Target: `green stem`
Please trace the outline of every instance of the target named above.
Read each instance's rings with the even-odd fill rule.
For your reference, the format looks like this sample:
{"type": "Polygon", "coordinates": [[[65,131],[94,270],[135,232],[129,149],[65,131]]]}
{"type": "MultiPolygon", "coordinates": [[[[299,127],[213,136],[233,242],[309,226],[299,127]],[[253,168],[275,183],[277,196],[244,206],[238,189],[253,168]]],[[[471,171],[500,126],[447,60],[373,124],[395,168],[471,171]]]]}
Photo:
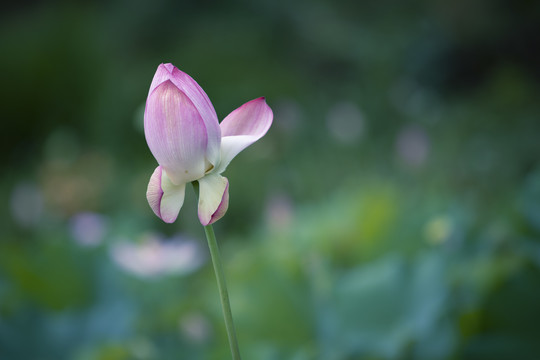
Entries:
{"type": "MultiPolygon", "coordinates": [[[[208,243],[213,265],[218,287],[228,338],[233,360],[241,360],[240,354],[235,331],[229,299],[224,273],[219,252],[219,250],[215,235],[212,225],[203,226],[204,228],[208,243]]],[[[199,185],[195,180],[192,184],[197,196],[199,191],[199,185]]]]}
{"type": "Polygon", "coordinates": [[[219,291],[223,313],[231,351],[233,360],[239,360],[241,359],[234,326],[227,288],[223,268],[221,262],[219,251],[212,225],[206,225],[204,228],[208,242],[219,291]]]}

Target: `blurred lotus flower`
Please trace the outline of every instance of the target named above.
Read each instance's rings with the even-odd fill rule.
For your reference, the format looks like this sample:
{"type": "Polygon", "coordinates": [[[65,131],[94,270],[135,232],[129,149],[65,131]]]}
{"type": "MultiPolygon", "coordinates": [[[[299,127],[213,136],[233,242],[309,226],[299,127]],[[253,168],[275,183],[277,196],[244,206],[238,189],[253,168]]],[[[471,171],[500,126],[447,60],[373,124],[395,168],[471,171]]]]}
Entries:
{"type": "Polygon", "coordinates": [[[430,149],[430,141],[428,135],[424,129],[417,125],[410,125],[402,129],[398,135],[396,142],[396,152],[400,159],[407,165],[414,168],[418,168],[425,164],[428,157],[430,149]]]}
{"type": "Polygon", "coordinates": [[[228,179],[220,175],[237,154],[263,136],[272,124],[273,113],[262,97],[246,103],[228,115],[220,124],[212,104],[204,91],[191,77],[171,64],[160,64],[150,86],[144,117],[144,127],[147,143],[159,165],[151,176],[147,192],[147,199],[154,213],[164,221],[170,223],[175,221],[183,204],[186,183],[198,180],[199,190],[198,217],[202,225],[206,226],[220,219],[228,209],[228,179]]]}
{"type": "Polygon", "coordinates": [[[84,212],[73,216],[70,220],[70,232],[76,242],[82,246],[90,247],[99,245],[102,241],[105,235],[107,228],[107,221],[105,217],[99,214],[88,212],[84,212]]]}
{"type": "Polygon", "coordinates": [[[202,265],[204,261],[204,257],[200,248],[197,242],[190,240],[186,240],[179,236],[165,240],[158,236],[149,236],[139,243],[134,243],[126,241],[121,241],[114,244],[110,250],[110,255],[115,263],[127,272],[140,277],[154,277],[162,275],[181,274],[185,274],[193,272],[202,265]]]}

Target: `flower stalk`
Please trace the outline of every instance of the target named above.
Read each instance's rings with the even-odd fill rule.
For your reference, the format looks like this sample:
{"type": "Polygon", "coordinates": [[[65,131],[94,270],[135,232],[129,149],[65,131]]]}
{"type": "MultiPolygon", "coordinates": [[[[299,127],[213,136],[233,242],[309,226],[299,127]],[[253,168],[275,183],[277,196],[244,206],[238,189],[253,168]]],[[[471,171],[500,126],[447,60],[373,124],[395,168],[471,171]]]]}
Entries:
{"type": "MultiPolygon", "coordinates": [[[[204,229],[210,252],[219,292],[222,309],[231,352],[233,360],[240,360],[241,358],[235,330],[229,298],[225,277],[218,246],[212,224],[204,226],[204,229]]],[[[192,184],[196,194],[199,192],[199,187],[198,183],[194,181],[192,184]]]]}
{"type": "Polygon", "coordinates": [[[239,360],[241,359],[233,320],[225,278],[218,247],[212,225],[203,226],[204,228],[208,243],[212,260],[218,287],[228,338],[233,360],[239,360]]]}

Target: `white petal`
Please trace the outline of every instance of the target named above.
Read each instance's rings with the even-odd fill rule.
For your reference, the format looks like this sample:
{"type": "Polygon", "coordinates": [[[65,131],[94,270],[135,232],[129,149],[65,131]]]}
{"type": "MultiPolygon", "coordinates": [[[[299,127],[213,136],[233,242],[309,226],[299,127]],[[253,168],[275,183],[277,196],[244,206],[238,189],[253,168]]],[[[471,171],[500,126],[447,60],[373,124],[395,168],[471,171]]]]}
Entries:
{"type": "Polygon", "coordinates": [[[229,197],[228,188],[229,186],[228,179],[216,173],[211,173],[199,180],[199,195],[198,214],[200,222],[204,226],[211,224],[220,219],[226,212],[228,208],[229,197]]]}
{"type": "Polygon", "coordinates": [[[184,202],[185,190],[185,184],[175,185],[171,181],[161,166],[158,166],[152,175],[147,190],[147,199],[151,208],[157,216],[161,218],[164,222],[171,223],[175,221],[184,202]]]}

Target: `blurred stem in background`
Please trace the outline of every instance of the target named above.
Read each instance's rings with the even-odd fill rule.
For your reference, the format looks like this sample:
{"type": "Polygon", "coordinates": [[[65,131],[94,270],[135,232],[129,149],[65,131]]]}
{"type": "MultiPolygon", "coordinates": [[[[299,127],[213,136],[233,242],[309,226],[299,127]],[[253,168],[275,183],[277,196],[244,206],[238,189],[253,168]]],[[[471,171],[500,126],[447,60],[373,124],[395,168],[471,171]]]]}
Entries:
{"type": "MultiPolygon", "coordinates": [[[[204,227],[205,232],[211,256],[219,292],[228,338],[233,360],[239,360],[241,359],[235,330],[232,315],[226,282],[218,246],[212,225],[211,224],[204,227]]],[[[199,184],[195,181],[192,183],[196,194],[198,195],[199,189],[199,184]]]]}

